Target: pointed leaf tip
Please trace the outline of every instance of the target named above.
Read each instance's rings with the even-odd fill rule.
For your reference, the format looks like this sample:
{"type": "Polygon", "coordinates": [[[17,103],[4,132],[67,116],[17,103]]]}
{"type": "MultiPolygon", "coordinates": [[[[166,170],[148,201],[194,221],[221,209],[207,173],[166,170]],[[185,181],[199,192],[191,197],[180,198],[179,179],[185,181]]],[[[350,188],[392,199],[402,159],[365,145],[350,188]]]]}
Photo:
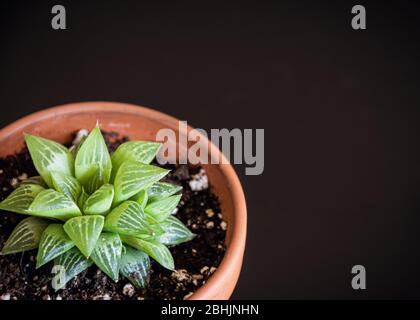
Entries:
{"type": "Polygon", "coordinates": [[[99,238],[103,228],[104,222],[104,217],[97,215],[91,215],[89,216],[84,216],[73,218],[67,221],[64,225],[64,229],[67,234],[84,256],[88,258],[91,254],[95,247],[96,243],[99,238]]]}
{"type": "Polygon", "coordinates": [[[44,231],[41,238],[37,255],[36,260],[37,261],[36,266],[37,269],[70,249],[75,246],[64,230],[63,225],[59,224],[50,224],[44,231]]]}
{"type": "Polygon", "coordinates": [[[50,173],[53,171],[58,172],[72,176],[74,173],[74,161],[73,157],[67,148],[60,144],[54,141],[28,134],[25,137],[25,141],[35,167],[38,172],[50,188],[53,188],[53,185],[50,173]]]}
{"type": "Polygon", "coordinates": [[[118,281],[119,269],[119,263],[121,258],[122,250],[122,243],[120,238],[118,234],[112,233],[102,233],[100,236],[92,253],[91,258],[97,266],[111,278],[115,281],[118,281]]]}
{"type": "Polygon", "coordinates": [[[5,244],[1,252],[3,255],[15,253],[29,250],[37,248],[38,246],[43,232],[47,227],[49,223],[48,221],[37,217],[28,217],[23,220],[17,225],[8,239],[5,244]]]}

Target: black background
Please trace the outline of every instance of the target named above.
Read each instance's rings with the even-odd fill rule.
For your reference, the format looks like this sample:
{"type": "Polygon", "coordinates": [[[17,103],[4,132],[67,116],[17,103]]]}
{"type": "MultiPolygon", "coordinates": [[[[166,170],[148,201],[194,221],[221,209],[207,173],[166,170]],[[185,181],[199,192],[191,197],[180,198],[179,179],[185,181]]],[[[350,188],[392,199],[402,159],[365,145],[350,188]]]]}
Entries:
{"type": "Polygon", "coordinates": [[[33,111],[68,102],[102,100],[129,102],[151,107],[188,121],[193,126],[203,128],[265,128],[265,170],[262,176],[245,176],[243,166],[236,167],[246,193],[249,210],[248,241],[243,271],[233,298],[420,298],[420,154],[417,143],[418,137],[420,70],[420,7],[413,2],[331,1],[220,2],[214,1],[72,1],[2,1],[0,7],[0,89],[1,127],[33,111]],[[67,10],[67,31],[56,31],[51,28],[51,9],[54,4],[63,4],[67,10]],[[354,291],[351,287],[351,266],[363,264],[367,270],[367,291],[354,291]],[[367,30],[356,31],[351,28],[351,7],[361,3],[367,8],[367,30]]]}

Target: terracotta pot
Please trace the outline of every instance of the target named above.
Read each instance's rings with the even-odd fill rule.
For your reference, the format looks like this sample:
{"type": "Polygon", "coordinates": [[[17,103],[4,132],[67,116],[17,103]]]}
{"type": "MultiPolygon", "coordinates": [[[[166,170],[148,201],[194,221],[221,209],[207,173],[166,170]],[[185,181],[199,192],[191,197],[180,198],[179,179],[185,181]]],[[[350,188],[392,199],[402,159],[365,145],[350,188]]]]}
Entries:
{"type": "MultiPolygon", "coordinates": [[[[93,128],[98,120],[102,129],[116,131],[123,135],[127,135],[131,140],[155,140],[157,130],[164,128],[169,128],[177,132],[177,138],[183,137],[193,129],[190,127],[179,130],[178,120],[165,114],[146,108],[128,104],[107,102],[84,102],[64,105],[44,110],[25,117],[0,130],[0,157],[12,154],[20,150],[23,146],[23,133],[30,133],[61,142],[69,142],[72,133],[81,128],[93,128]]],[[[203,166],[207,173],[213,191],[219,198],[224,219],[228,224],[226,241],[227,251],[218,269],[204,285],[192,295],[189,299],[228,299],[231,295],[237,282],[240,272],[245,248],[247,216],[245,198],[240,182],[234,170],[230,164],[212,164],[203,166]]],[[[211,157],[217,157],[225,160],[222,152],[203,136],[199,136],[200,142],[205,144],[211,157]]]]}

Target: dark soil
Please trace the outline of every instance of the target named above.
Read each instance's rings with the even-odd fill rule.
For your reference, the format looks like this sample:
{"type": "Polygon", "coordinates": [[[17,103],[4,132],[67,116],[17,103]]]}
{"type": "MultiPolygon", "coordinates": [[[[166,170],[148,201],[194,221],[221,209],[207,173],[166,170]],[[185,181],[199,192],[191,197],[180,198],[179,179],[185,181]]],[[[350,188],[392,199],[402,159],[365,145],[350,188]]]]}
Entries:
{"type": "MultiPolygon", "coordinates": [[[[103,300],[114,299],[131,299],[135,300],[152,299],[182,299],[189,296],[205,283],[221,262],[225,252],[224,242],[226,225],[222,220],[219,203],[214,194],[207,188],[200,191],[192,191],[188,183],[202,168],[186,165],[168,166],[172,171],[165,180],[183,186],[183,194],[176,216],[181,220],[197,235],[192,241],[170,248],[174,258],[176,270],[172,272],[163,268],[153,260],[149,286],[145,289],[136,289],[123,277],[117,284],[111,280],[94,265],[68,283],[66,289],[55,292],[51,285],[51,264],[35,270],[35,262],[36,250],[28,251],[23,253],[0,256],[0,300],[9,299],[13,300],[32,299],[56,300],[97,299],[103,300]]],[[[28,151],[25,149],[15,155],[0,159],[0,201],[8,196],[18,182],[37,174],[29,155],[28,151]]],[[[12,213],[0,211],[0,246],[1,248],[16,225],[24,216],[12,213]]],[[[104,133],[110,152],[128,138],[121,138],[115,133],[104,133]]]]}

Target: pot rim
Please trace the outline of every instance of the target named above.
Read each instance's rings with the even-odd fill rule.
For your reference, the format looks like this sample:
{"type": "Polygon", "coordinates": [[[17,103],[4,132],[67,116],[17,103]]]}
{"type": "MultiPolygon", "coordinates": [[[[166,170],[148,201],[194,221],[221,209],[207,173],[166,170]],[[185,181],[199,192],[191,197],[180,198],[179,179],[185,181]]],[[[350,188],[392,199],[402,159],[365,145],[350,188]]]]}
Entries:
{"type": "MultiPolygon", "coordinates": [[[[223,287],[229,280],[235,272],[235,268],[239,263],[241,266],[244,253],[247,229],[247,211],[244,193],[239,179],[233,167],[227,160],[221,151],[206,137],[200,134],[200,141],[208,141],[211,154],[215,154],[223,158],[222,164],[211,164],[218,166],[229,183],[232,198],[234,205],[234,212],[235,222],[233,226],[231,239],[221,263],[215,272],[210,277],[206,283],[196,291],[188,299],[192,300],[205,299],[212,299],[216,298],[220,287],[223,287]]],[[[21,130],[29,124],[39,122],[56,116],[59,114],[88,113],[92,111],[100,111],[105,112],[109,111],[125,113],[140,114],[145,117],[156,120],[171,127],[178,123],[178,119],[162,112],[149,108],[132,104],[117,102],[92,101],[90,102],[77,102],[60,105],[32,113],[13,122],[0,130],[0,138],[5,139],[21,130]]],[[[192,126],[188,126],[187,131],[193,130],[192,126]]]]}

